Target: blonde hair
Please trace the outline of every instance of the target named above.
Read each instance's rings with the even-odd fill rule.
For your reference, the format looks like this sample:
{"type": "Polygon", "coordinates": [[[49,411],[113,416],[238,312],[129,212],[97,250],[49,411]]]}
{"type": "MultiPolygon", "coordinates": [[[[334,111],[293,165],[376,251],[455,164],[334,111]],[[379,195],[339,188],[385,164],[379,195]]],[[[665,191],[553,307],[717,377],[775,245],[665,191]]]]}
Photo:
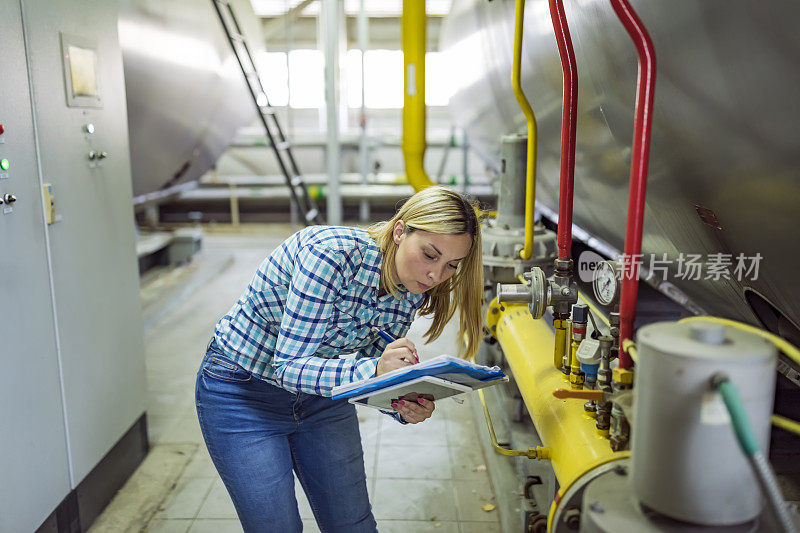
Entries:
{"type": "Polygon", "coordinates": [[[416,193],[407,200],[391,220],[372,225],[367,229],[370,235],[380,247],[383,257],[380,278],[381,286],[394,296],[399,297],[399,279],[396,269],[396,256],[397,246],[392,238],[395,222],[403,220],[407,232],[418,230],[434,233],[452,235],[468,234],[472,236],[472,243],[468,253],[460,263],[455,274],[426,293],[419,313],[425,315],[433,314],[432,325],[425,334],[426,342],[431,342],[440,336],[445,325],[454,315],[456,308],[460,309],[459,356],[473,360],[482,339],[482,322],[481,311],[483,288],[482,250],[480,224],[474,206],[459,193],[439,186],[432,186],[416,193]]]}

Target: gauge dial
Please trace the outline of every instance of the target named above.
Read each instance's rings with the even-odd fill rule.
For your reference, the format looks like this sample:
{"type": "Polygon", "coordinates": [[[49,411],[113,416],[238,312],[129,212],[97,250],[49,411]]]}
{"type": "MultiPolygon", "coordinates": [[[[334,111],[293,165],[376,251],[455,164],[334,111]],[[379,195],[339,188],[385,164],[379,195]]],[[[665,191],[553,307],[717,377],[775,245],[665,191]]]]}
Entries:
{"type": "Polygon", "coordinates": [[[603,305],[611,305],[617,303],[619,299],[620,289],[619,263],[612,261],[604,261],[600,263],[595,271],[593,284],[594,294],[599,303],[603,305]]]}

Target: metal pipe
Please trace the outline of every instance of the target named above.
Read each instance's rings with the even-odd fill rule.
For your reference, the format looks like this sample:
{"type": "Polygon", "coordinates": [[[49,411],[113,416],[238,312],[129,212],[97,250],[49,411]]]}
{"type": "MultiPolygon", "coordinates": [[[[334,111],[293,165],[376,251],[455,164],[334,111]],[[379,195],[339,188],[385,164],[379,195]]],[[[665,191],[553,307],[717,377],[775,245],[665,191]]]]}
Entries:
{"type": "Polygon", "coordinates": [[[499,304],[494,300],[489,307],[487,318],[489,326],[496,325],[494,333],[501,345],[524,401],[544,446],[550,450],[550,460],[561,487],[569,486],[600,461],[612,460],[626,455],[612,452],[606,439],[597,436],[592,420],[585,416],[582,403],[561,400],[553,396],[553,391],[564,386],[564,378],[560,371],[554,368],[549,348],[555,340],[553,331],[544,320],[534,320],[525,304],[499,304]]]}
{"type": "Polygon", "coordinates": [[[521,87],[521,66],[522,46],[525,0],[516,0],[514,46],[514,53],[512,73],[512,84],[515,96],[526,118],[528,135],[527,142],[526,177],[524,246],[520,253],[521,259],[526,260],[531,258],[533,251],[536,163],[537,125],[534,113],[521,87]]]}
{"type": "Polygon", "coordinates": [[[339,54],[338,37],[340,12],[339,0],[323,0],[322,5],[322,15],[324,19],[325,84],[326,122],[327,133],[326,154],[326,169],[328,176],[328,183],[326,191],[327,219],[328,223],[333,225],[342,224],[342,200],[340,191],[341,175],[341,149],[339,139],[338,95],[339,63],[339,54]]]}
{"type": "MultiPolygon", "coordinates": [[[[368,179],[369,167],[369,157],[367,145],[367,111],[365,99],[365,78],[364,74],[365,56],[368,45],[368,20],[365,7],[365,0],[360,0],[357,27],[358,46],[361,51],[361,76],[360,83],[361,105],[359,125],[360,127],[359,150],[361,178],[361,184],[366,187],[368,179]]],[[[360,200],[359,211],[359,220],[363,223],[369,222],[369,201],[365,198],[360,200]]]]}
{"type": "Polygon", "coordinates": [[[402,116],[403,120],[403,136],[402,145],[406,175],[409,183],[418,191],[433,185],[424,168],[424,158],[426,147],[425,63],[426,37],[426,25],[427,21],[425,0],[403,0],[403,11],[401,20],[402,32],[402,44],[404,59],[404,103],[402,116]]]}
{"type": "Polygon", "coordinates": [[[576,132],[578,87],[576,61],[562,0],[549,0],[550,12],[562,66],[563,78],[563,96],[561,140],[558,237],[559,259],[569,259],[571,252],[572,221],[576,132]]]}
{"type": "MultiPolygon", "coordinates": [[[[651,39],[645,27],[627,0],[610,0],[612,7],[636,46],[638,55],[638,77],[633,142],[630,185],[625,246],[623,276],[620,303],[620,346],[623,347],[625,340],[631,339],[636,310],[639,264],[635,259],[641,253],[646,191],[652,123],[656,72],[656,61],[654,47],[651,39]]],[[[630,369],[633,361],[623,348],[619,350],[619,365],[621,369],[630,369]]]]}
{"type": "Polygon", "coordinates": [[[534,447],[527,450],[514,450],[502,447],[499,443],[497,439],[486,402],[483,389],[478,389],[478,393],[483,410],[486,424],[487,424],[487,430],[489,434],[493,449],[499,454],[509,456],[523,456],[532,459],[545,460],[550,458],[550,452],[547,448],[541,447],[534,447]]]}

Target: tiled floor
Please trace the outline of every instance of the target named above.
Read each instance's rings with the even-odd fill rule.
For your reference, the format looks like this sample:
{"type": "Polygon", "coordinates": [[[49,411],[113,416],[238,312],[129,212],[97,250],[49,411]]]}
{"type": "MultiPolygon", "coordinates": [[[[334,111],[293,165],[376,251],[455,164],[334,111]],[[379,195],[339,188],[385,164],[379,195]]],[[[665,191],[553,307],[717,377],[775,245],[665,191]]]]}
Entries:
{"type": "MultiPolygon", "coordinates": [[[[164,471],[163,480],[137,473],[93,526],[92,531],[117,531],[124,521],[126,531],[173,532],[214,532],[241,531],[234,508],[206,452],[194,412],[193,395],[195,374],[215,321],[236,300],[262,258],[292,231],[287,226],[274,226],[262,235],[206,235],[202,256],[181,272],[170,274],[168,281],[150,282],[143,292],[146,323],[146,355],[149,389],[148,419],[152,451],[147,461],[159,455],[181,463],[164,469],[151,465],[149,470],[164,471]],[[168,291],[157,283],[183,284],[178,305],[158,306],[159,295],[168,291]],[[142,478],[151,486],[142,488],[142,478]]],[[[358,408],[369,490],[374,514],[381,532],[487,533],[501,530],[497,510],[483,511],[485,504],[496,504],[469,399],[460,406],[450,399],[440,403],[431,419],[421,424],[404,426],[372,409],[358,408]]],[[[424,321],[414,325],[408,336],[418,344],[421,358],[453,352],[456,326],[449,325],[443,336],[432,345],[422,347],[421,333],[426,330],[424,321]]],[[[306,531],[319,531],[301,488],[296,484],[297,500],[306,531]]]]}

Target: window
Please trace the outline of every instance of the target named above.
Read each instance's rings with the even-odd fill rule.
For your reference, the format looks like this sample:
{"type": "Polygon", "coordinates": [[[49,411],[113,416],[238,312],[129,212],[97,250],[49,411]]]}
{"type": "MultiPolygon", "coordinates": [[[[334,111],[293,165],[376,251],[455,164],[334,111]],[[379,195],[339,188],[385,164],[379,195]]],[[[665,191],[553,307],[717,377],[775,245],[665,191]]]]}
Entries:
{"type": "Polygon", "coordinates": [[[320,108],[324,106],[324,59],[323,54],[320,50],[306,49],[289,51],[289,105],[294,108],[320,108]]]}
{"type": "MultiPolygon", "coordinates": [[[[364,64],[365,74],[365,95],[367,107],[375,109],[395,109],[402,108],[404,101],[403,53],[399,50],[367,50],[364,64]]],[[[447,63],[441,53],[432,52],[426,54],[426,104],[430,106],[444,106],[448,105],[452,90],[447,63]]],[[[346,93],[348,105],[354,108],[361,107],[361,50],[348,50],[345,64],[345,74],[347,82],[346,93]]]]}
{"type": "MultiPolygon", "coordinates": [[[[310,49],[291,50],[287,56],[285,52],[270,52],[259,54],[256,59],[263,84],[271,105],[318,109],[324,107],[324,55],[320,50],[310,49]]],[[[364,88],[367,107],[373,109],[402,109],[404,99],[403,54],[401,50],[368,50],[365,56],[364,67],[366,75],[364,88]]],[[[431,106],[447,106],[453,91],[453,82],[459,77],[450,70],[450,63],[444,53],[430,52],[426,54],[426,105],[431,106]]],[[[361,108],[361,50],[352,49],[347,52],[342,66],[342,96],[351,108],[361,108]]]]}
{"type": "Polygon", "coordinates": [[[288,67],[285,52],[266,52],[256,56],[255,60],[258,71],[261,76],[261,81],[267,95],[269,101],[272,106],[287,106],[289,102],[288,67]]]}

